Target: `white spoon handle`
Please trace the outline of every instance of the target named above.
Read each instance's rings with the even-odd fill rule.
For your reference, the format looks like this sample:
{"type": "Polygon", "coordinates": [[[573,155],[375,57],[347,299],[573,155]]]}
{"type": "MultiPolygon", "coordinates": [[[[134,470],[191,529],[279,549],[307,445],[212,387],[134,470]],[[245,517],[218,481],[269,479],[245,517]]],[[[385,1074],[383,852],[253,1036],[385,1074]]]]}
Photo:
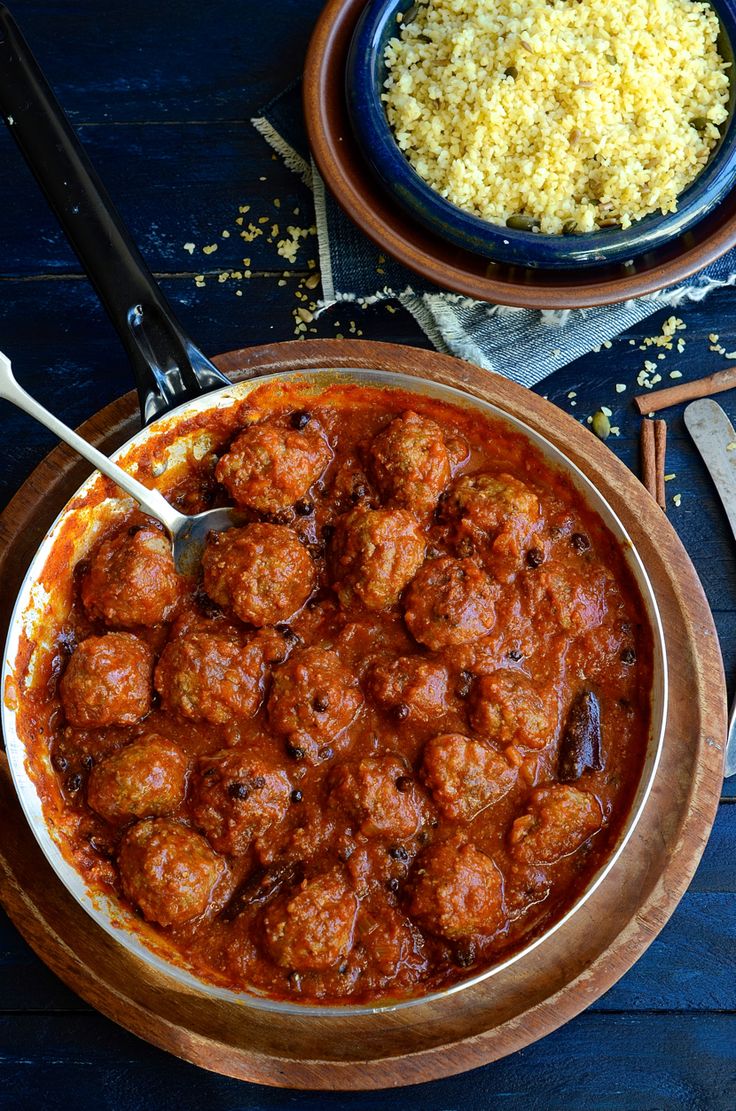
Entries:
{"type": "Polygon", "coordinates": [[[0,351],[0,395],[46,427],[99,471],[114,482],[138,503],[145,512],[161,522],[173,537],[187,518],[172,507],[158,491],[149,489],[122,469],[42,406],[19,385],[13,376],[10,360],[0,351]]]}

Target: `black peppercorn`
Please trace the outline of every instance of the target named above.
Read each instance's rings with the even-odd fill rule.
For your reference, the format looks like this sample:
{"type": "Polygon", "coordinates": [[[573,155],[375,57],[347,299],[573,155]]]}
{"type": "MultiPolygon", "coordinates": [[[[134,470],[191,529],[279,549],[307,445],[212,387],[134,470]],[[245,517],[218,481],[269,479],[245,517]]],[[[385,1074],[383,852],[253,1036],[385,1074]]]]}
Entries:
{"type": "Polygon", "coordinates": [[[61,772],[66,771],[69,765],[67,758],[60,753],[56,753],[52,756],[51,761],[52,765],[56,771],[61,772]]]}
{"type": "Polygon", "coordinates": [[[300,760],[304,758],[305,754],[304,749],[291,743],[287,743],[286,748],[287,754],[295,760],[300,760]]]}
{"type": "Polygon", "coordinates": [[[588,551],[590,548],[590,541],[588,537],[581,533],[573,533],[571,537],[571,544],[575,550],[581,553],[588,551]]]}
{"type": "Polygon", "coordinates": [[[511,649],[506,655],[509,659],[515,662],[519,661],[523,658],[523,654],[518,648],[511,649]]]}
{"type": "Polygon", "coordinates": [[[76,773],[69,776],[66,781],[67,790],[71,792],[78,792],[82,785],[82,775],[76,773]]]}
{"type": "Polygon", "coordinates": [[[409,791],[412,785],[412,779],[408,776],[399,776],[395,782],[396,789],[403,793],[409,791]]]}
{"type": "Polygon", "coordinates": [[[327,697],[323,695],[316,695],[312,701],[312,708],[317,713],[325,713],[329,706],[329,701],[327,697]]]}
{"type": "Polygon", "coordinates": [[[402,721],[406,719],[410,712],[410,707],[405,703],[399,703],[394,708],[394,716],[398,721],[402,721]]]}
{"type": "Polygon", "coordinates": [[[307,517],[311,515],[314,511],[314,504],[309,498],[303,498],[295,503],[294,507],[295,511],[298,516],[307,517]]]}
{"type": "Polygon", "coordinates": [[[459,681],[456,690],[456,696],[462,699],[467,698],[470,692],[473,680],[473,673],[465,669],[462,669],[459,674],[459,681]]]}
{"type": "Polygon", "coordinates": [[[388,852],[392,859],[396,860],[402,863],[408,862],[409,858],[409,854],[405,847],[398,845],[394,845],[389,848],[388,852]]]}
{"type": "Polygon", "coordinates": [[[535,569],[541,566],[544,561],[544,552],[538,548],[532,548],[527,551],[525,559],[528,567],[535,569]]]}
{"type": "Polygon", "coordinates": [[[319,750],[318,753],[320,760],[325,761],[332,759],[334,755],[334,750],[329,746],[325,746],[319,750]]]}
{"type": "Polygon", "coordinates": [[[386,888],[391,892],[396,893],[399,888],[399,880],[395,878],[391,878],[386,881],[386,888]]]}
{"type": "Polygon", "coordinates": [[[456,948],[454,957],[457,965],[464,968],[473,964],[476,959],[476,948],[472,941],[459,944],[456,948]]]}
{"type": "Polygon", "coordinates": [[[250,791],[247,785],[240,781],[234,781],[228,785],[228,793],[231,798],[239,800],[246,800],[249,796],[250,791]]]}
{"type": "Polygon", "coordinates": [[[89,771],[93,768],[95,761],[92,755],[86,754],[82,759],[82,763],[85,770],[89,771]]]}
{"type": "Polygon", "coordinates": [[[290,422],[293,428],[301,431],[307,426],[311,419],[311,413],[301,410],[291,414],[290,422]]]}
{"type": "Polygon", "coordinates": [[[625,664],[632,664],[636,662],[636,651],[631,647],[626,647],[621,651],[620,656],[621,661],[625,664]]]}
{"type": "Polygon", "coordinates": [[[298,803],[302,802],[303,798],[303,794],[299,789],[294,789],[291,793],[291,801],[294,803],[298,803]]]}

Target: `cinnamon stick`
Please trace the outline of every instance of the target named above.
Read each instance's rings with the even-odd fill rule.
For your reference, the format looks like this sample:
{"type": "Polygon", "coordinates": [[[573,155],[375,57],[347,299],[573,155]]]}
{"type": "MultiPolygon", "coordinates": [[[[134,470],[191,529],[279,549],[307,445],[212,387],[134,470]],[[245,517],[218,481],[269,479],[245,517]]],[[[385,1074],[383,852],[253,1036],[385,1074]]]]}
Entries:
{"type": "Polygon", "coordinates": [[[642,423],[640,436],[642,481],[648,491],[664,511],[666,511],[665,482],[666,442],[667,430],[665,421],[645,419],[642,423]]]}
{"type": "Polygon", "coordinates": [[[635,396],[633,400],[640,414],[647,414],[688,401],[710,396],[736,387],[736,365],[696,380],[635,396]]]}
{"type": "Polygon", "coordinates": [[[656,453],[654,424],[650,419],[646,419],[641,423],[640,440],[641,468],[643,484],[652,497],[656,498],[657,492],[656,467],[656,453]]]}
{"type": "Polygon", "coordinates": [[[656,492],[656,499],[662,510],[666,512],[665,482],[667,426],[665,420],[655,420],[651,422],[654,426],[655,446],[656,492]]]}
{"type": "Polygon", "coordinates": [[[656,451],[654,439],[654,421],[644,420],[641,423],[641,437],[640,441],[641,461],[641,480],[653,498],[657,498],[657,474],[656,451]]]}

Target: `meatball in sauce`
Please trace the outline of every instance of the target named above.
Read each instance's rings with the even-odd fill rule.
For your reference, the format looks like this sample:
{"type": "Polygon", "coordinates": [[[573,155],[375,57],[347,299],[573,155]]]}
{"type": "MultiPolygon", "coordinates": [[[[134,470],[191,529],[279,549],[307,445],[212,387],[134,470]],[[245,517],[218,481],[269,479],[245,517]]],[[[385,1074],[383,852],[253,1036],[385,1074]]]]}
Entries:
{"type": "Polygon", "coordinates": [[[111,628],[134,628],[138,626],[154,626],[171,619],[185,591],[185,583],[175,570],[170,539],[155,526],[133,525],[119,531],[102,542],[92,558],[81,585],[81,598],[88,615],[94,620],[99,620],[111,628]]]}

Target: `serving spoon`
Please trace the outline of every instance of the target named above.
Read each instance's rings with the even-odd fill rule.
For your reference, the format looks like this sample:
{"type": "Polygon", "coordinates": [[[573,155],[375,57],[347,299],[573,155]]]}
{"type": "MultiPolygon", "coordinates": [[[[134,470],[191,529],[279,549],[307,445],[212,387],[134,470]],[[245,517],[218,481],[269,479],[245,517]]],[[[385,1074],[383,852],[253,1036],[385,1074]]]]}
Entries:
{"type": "Polygon", "coordinates": [[[30,396],[17,382],[12,373],[11,361],[0,351],[0,397],[10,402],[42,424],[138,503],[143,511],[160,522],[171,537],[174,562],[178,572],[185,575],[194,575],[198,571],[205,543],[210,532],[221,532],[244,523],[246,515],[234,508],[217,508],[194,515],[181,514],[156,490],[149,489],[76,433],[30,396]]]}

